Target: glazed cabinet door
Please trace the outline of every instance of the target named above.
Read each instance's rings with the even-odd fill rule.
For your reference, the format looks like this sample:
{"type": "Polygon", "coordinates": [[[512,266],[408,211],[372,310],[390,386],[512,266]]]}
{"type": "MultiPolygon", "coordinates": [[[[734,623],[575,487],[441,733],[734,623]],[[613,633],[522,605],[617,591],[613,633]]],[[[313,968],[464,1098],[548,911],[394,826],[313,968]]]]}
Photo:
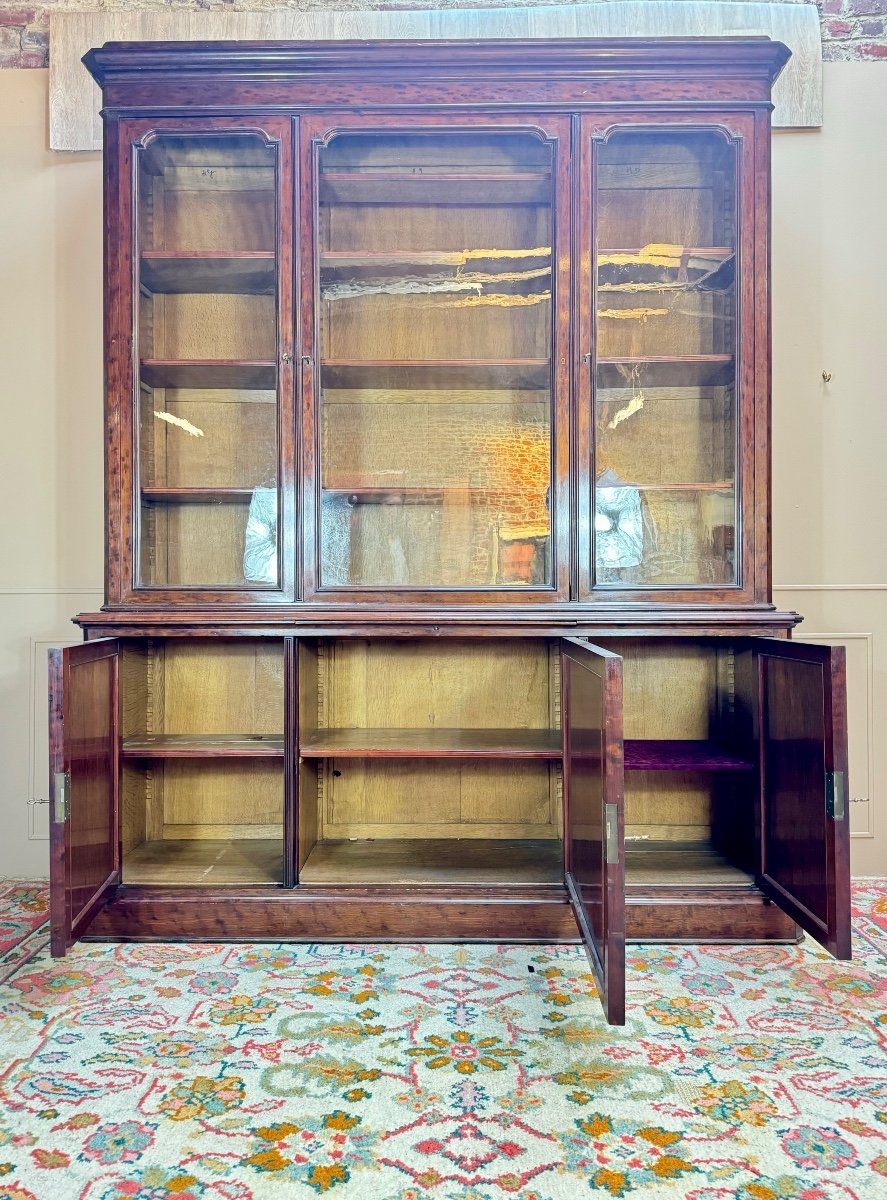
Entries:
{"type": "Polygon", "coordinates": [[[108,889],[120,880],[118,781],[119,775],[118,702],[118,641],[111,639],[50,651],[49,673],[50,807],[50,869],[51,953],[61,957],[78,937],[101,905],[108,889]]]}
{"type": "Polygon", "coordinates": [[[313,271],[303,285],[303,327],[315,340],[301,347],[306,446],[315,448],[305,486],[305,596],[332,600],[502,604],[566,598],[568,561],[569,122],[563,117],[487,117],[364,118],[353,115],[305,117],[302,122],[303,213],[313,212],[317,235],[313,271]]]}
{"type": "Polygon", "coordinates": [[[755,320],[763,308],[755,298],[756,273],[766,271],[765,248],[755,245],[755,126],[752,117],[726,116],[723,121],[664,120],[651,114],[613,122],[597,117],[585,117],[581,159],[579,349],[580,596],[612,602],[621,598],[652,603],[749,601],[755,597],[755,370],[765,347],[753,343],[755,320]]]}
{"type": "Polygon", "coordinates": [[[562,711],[567,889],[608,1022],[619,1025],[625,1022],[624,846],[622,700],[622,660],[618,655],[573,638],[561,641],[562,711]]]}
{"type": "Polygon", "coordinates": [[[759,716],[760,806],[758,820],[759,855],[758,886],[805,930],[837,958],[849,959],[851,952],[845,653],[842,647],[755,638],[759,716]]]}
{"type": "Polygon", "coordinates": [[[110,463],[110,598],[162,604],[206,603],[259,604],[294,598],[296,570],[293,513],[297,455],[293,416],[293,209],[292,124],[285,118],[264,121],[216,119],[120,123],[119,174],[109,181],[121,225],[109,235],[132,248],[128,256],[109,244],[110,463]],[[134,330],[134,345],[121,335],[134,330]]]}

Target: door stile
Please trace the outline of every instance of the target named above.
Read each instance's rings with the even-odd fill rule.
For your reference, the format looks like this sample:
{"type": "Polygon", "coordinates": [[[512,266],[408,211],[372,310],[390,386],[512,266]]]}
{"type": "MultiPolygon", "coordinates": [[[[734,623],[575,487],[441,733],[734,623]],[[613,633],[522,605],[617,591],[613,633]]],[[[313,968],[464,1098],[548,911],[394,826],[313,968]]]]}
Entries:
{"type": "Polygon", "coordinates": [[[622,706],[622,660],[618,655],[575,639],[562,639],[562,705],[566,862],[565,880],[572,907],[597,985],[607,1021],[618,1026],[625,1023],[625,887],[622,706]]]}

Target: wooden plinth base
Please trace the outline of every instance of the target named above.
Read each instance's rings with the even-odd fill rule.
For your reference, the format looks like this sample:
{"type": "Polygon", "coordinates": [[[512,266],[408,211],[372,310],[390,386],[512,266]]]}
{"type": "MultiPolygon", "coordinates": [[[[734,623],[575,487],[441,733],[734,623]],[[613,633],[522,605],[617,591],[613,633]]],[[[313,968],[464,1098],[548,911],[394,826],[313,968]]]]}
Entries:
{"type": "MultiPolygon", "coordinates": [[[[507,888],[345,888],[302,887],[294,890],[260,888],[204,890],[122,886],[93,920],[83,940],[108,940],[290,942],[578,942],[578,931],[563,887],[539,885],[507,888]]],[[[626,896],[626,936],[629,941],[748,942],[796,941],[795,924],[754,889],[722,889],[702,891],[669,889],[626,896]]]]}

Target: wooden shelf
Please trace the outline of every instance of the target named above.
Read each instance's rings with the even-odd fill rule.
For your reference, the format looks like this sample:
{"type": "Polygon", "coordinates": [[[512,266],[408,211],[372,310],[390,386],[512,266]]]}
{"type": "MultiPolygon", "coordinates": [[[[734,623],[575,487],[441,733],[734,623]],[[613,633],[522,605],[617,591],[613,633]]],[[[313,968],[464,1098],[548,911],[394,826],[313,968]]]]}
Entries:
{"type": "Polygon", "coordinates": [[[444,503],[447,499],[460,496],[469,501],[472,494],[522,495],[526,493],[527,488],[443,486],[426,487],[368,486],[349,487],[343,484],[332,487],[324,486],[322,490],[325,496],[345,496],[352,505],[363,504],[389,505],[394,504],[422,504],[431,505],[444,503]]]}
{"type": "Polygon", "coordinates": [[[562,842],[553,839],[517,840],[424,838],[332,841],[315,844],[298,874],[300,883],[321,884],[482,884],[561,883],[564,872],[562,842]]]}
{"type": "Polygon", "coordinates": [[[548,172],[424,172],[404,170],[400,171],[322,171],[319,180],[319,203],[383,204],[403,206],[418,205],[496,206],[551,203],[553,196],[552,178],[548,172]]]}
{"type": "Polygon", "coordinates": [[[546,275],[539,275],[524,283],[534,282],[538,286],[547,286],[546,279],[550,277],[551,249],[545,246],[539,253],[510,249],[479,251],[443,251],[367,252],[356,250],[323,252],[320,257],[321,276],[324,281],[416,277],[425,274],[437,276],[450,274],[470,277],[472,273],[478,272],[493,276],[498,272],[522,272],[546,270],[546,275]]]}
{"type": "Polygon", "coordinates": [[[277,385],[277,367],[274,361],[227,360],[169,360],[147,359],[141,362],[140,376],[142,384],[159,388],[241,390],[255,389],[273,391],[277,385]]]}
{"type": "Polygon", "coordinates": [[[673,740],[635,740],[627,739],[624,744],[624,770],[631,771],[752,770],[754,765],[751,761],[734,754],[709,741],[673,740]]]}
{"type": "Polygon", "coordinates": [[[663,840],[632,839],[629,832],[625,842],[625,861],[626,883],[629,889],[641,892],[646,888],[672,887],[680,889],[697,886],[753,886],[753,877],[729,862],[721,853],[705,842],[682,842],[663,840]]]}
{"type": "Polygon", "coordinates": [[[340,389],[414,389],[420,390],[473,389],[527,390],[546,391],[550,388],[551,370],[547,359],[477,360],[430,360],[327,360],[321,364],[321,379],[323,388],[340,389]]]}
{"type": "Polygon", "coordinates": [[[250,758],[257,757],[282,759],[284,755],[284,735],[143,735],[123,739],[121,752],[124,759],[191,758],[216,758],[223,757],[250,758]]]}
{"type": "Polygon", "coordinates": [[[176,504],[251,503],[255,488],[225,487],[181,487],[147,486],[140,489],[142,502],[176,504]]]}
{"type": "Polygon", "coordinates": [[[641,387],[697,387],[722,386],[732,382],[734,375],[734,358],[730,355],[692,355],[688,356],[656,356],[625,358],[602,358],[597,361],[597,387],[611,389],[630,389],[634,386],[641,387]],[[624,374],[628,371],[637,373],[636,384],[624,374]]]}
{"type": "Polygon", "coordinates": [[[631,482],[612,484],[596,485],[598,491],[614,487],[630,487],[637,491],[650,492],[693,492],[716,491],[732,491],[734,486],[732,481],[726,480],[725,481],[682,483],[656,484],[638,484],[631,482]]]}
{"type": "Polygon", "coordinates": [[[302,757],[423,757],[559,759],[562,755],[561,731],[542,729],[464,729],[420,728],[416,729],[321,729],[307,736],[300,742],[299,751],[302,757]]]}
{"type": "Polygon", "coordinates": [[[274,252],[254,251],[226,252],[198,251],[155,251],[143,251],[141,258],[140,284],[151,293],[212,293],[266,295],[274,293],[276,285],[276,261],[274,252]]]}
{"type": "Polygon", "coordinates": [[[272,885],[281,883],[283,872],[283,839],[282,830],[280,838],[213,840],[206,839],[180,840],[171,839],[146,842],[123,854],[123,883],[198,886],[232,885],[237,884],[272,885]]]}

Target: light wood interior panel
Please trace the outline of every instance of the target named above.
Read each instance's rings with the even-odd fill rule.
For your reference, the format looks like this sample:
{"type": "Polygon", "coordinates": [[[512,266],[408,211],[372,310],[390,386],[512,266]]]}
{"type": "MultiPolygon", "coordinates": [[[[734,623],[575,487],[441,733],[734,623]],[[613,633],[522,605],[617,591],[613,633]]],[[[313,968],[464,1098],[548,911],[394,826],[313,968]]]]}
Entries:
{"type": "MultiPolygon", "coordinates": [[[[647,388],[641,373],[633,386],[599,390],[597,396],[598,441],[596,454],[597,472],[612,468],[626,483],[651,484],[732,481],[735,468],[735,447],[732,388],[690,389],[647,388]]],[[[648,504],[656,498],[647,495],[648,504]]]]}
{"type": "Polygon", "coordinates": [[[214,502],[210,503],[170,503],[144,504],[142,510],[141,560],[140,580],[155,586],[218,586],[243,584],[245,536],[249,505],[242,502],[214,502]]]}
{"type": "Polygon", "coordinates": [[[432,725],[448,728],[551,728],[555,704],[551,676],[551,649],[543,639],[367,639],[353,638],[330,642],[324,648],[320,671],[326,675],[322,689],[325,708],[318,716],[322,727],[374,728],[378,727],[421,728],[432,725]]]}
{"type": "Polygon", "coordinates": [[[152,733],[283,733],[283,643],[272,639],[212,640],[199,644],[185,640],[168,639],[163,648],[162,685],[165,691],[165,727],[152,733]]]}
{"type": "MultiPolygon", "coordinates": [[[[343,639],[322,643],[300,660],[301,721],[305,729],[413,729],[558,729],[560,724],[560,684],[558,643],[538,639],[436,640],[422,639],[343,639]]],[[[300,861],[306,861],[313,843],[348,839],[419,840],[444,837],[469,840],[535,839],[558,841],[562,838],[562,794],[560,764],[537,760],[367,757],[320,759],[316,774],[303,770],[300,798],[300,861]]]]}
{"type": "Polygon", "coordinates": [[[598,296],[596,353],[598,358],[610,358],[679,355],[699,355],[720,353],[722,339],[715,339],[715,326],[729,325],[728,318],[719,308],[711,294],[661,290],[624,293],[601,291],[598,296]]]}
{"type": "Polygon", "coordinates": [[[376,294],[337,300],[324,306],[328,315],[324,325],[324,355],[330,359],[454,360],[477,359],[548,358],[550,342],[550,301],[535,298],[520,307],[515,303],[466,301],[466,297],[406,295],[394,296],[376,294]]]}
{"type": "Polygon", "coordinates": [[[153,296],[153,357],[159,359],[182,360],[222,359],[271,360],[276,358],[276,300],[274,296],[217,293],[183,293],[179,294],[158,294],[153,296]]]}
{"type": "MultiPolygon", "coordinates": [[[[624,735],[626,739],[656,740],[717,740],[724,700],[718,693],[730,679],[729,672],[719,671],[718,657],[729,653],[729,643],[717,646],[715,638],[706,643],[689,640],[615,639],[606,641],[607,647],[623,657],[624,701],[624,735]]],[[[679,842],[703,845],[711,841],[715,789],[722,790],[723,784],[712,772],[630,771],[625,773],[625,832],[627,848],[638,848],[644,843],[679,842]]]]}
{"type": "Polygon", "coordinates": [[[168,839],[193,839],[218,838],[223,829],[226,838],[267,838],[269,826],[274,827],[282,837],[283,803],[283,770],[281,765],[254,759],[218,761],[208,760],[169,760],[154,766],[155,774],[159,774],[158,766],[162,769],[163,819],[163,838],[168,839]]]}
{"type": "Polygon", "coordinates": [[[273,392],[259,391],[155,388],[143,390],[140,438],[141,485],[179,487],[239,487],[272,486],[277,480],[277,418],[276,397],[273,392]],[[191,430],[165,419],[163,413],[188,422],[191,430]]]}
{"type": "MultiPolygon", "coordinates": [[[[122,840],[126,859],[124,873],[131,881],[182,880],[191,866],[196,873],[211,869],[213,878],[220,882],[265,881],[261,850],[250,871],[245,858],[222,855],[222,844],[248,840],[274,843],[278,859],[282,854],[284,787],[283,765],[275,760],[199,757],[124,761],[122,772],[122,840]],[[211,841],[227,867],[214,866],[197,852],[191,855],[181,844],[211,841]],[[169,874],[162,876],[163,845],[170,846],[169,874]]],[[[126,642],[120,658],[120,702],[122,737],[178,735],[283,734],[283,642],[266,639],[187,641],[126,642]]]]}
{"type": "Polygon", "coordinates": [[[321,832],[324,839],[349,837],[372,838],[399,837],[424,838],[435,835],[458,838],[523,837],[560,838],[561,832],[552,807],[549,764],[545,761],[452,760],[351,758],[327,760],[324,783],[325,805],[321,832]]]}

